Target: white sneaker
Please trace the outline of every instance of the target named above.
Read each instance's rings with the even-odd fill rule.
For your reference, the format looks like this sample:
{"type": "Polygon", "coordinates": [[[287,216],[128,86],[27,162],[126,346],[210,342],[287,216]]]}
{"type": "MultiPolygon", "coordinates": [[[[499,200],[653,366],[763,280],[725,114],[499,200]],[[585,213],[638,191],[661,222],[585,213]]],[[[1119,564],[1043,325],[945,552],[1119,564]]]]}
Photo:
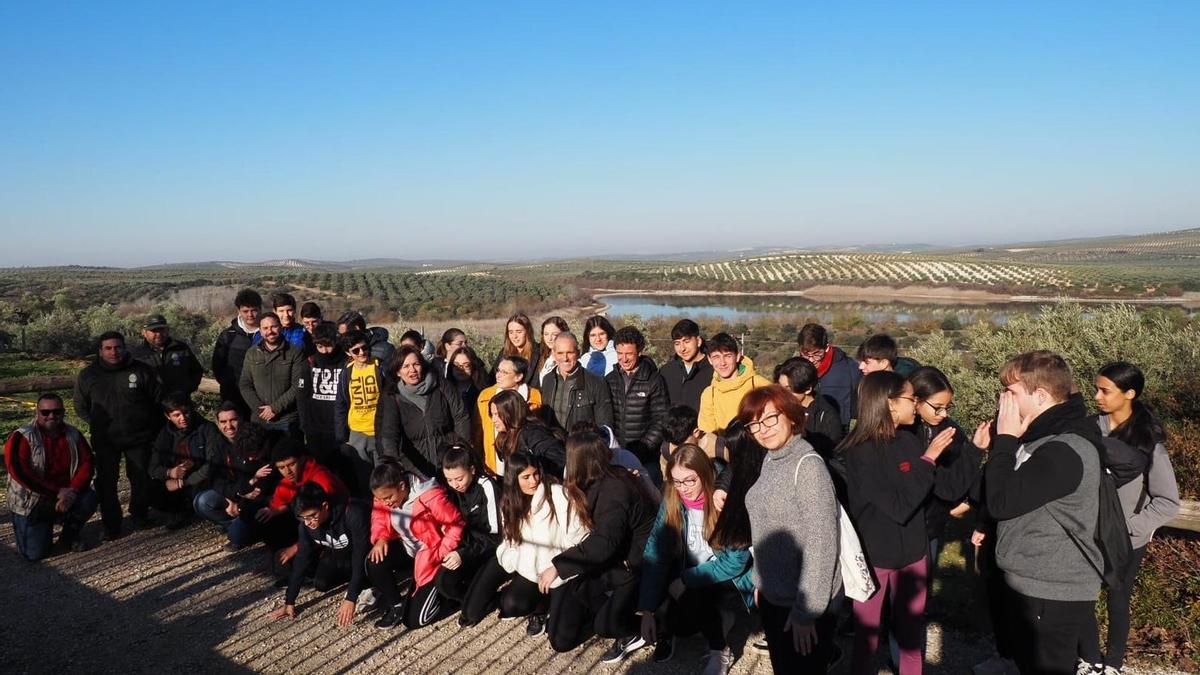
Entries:
{"type": "Polygon", "coordinates": [[[358,613],[369,611],[375,607],[377,599],[372,588],[368,588],[361,591],[356,603],[355,612],[358,613]]]}
{"type": "Polygon", "coordinates": [[[1075,675],[1102,675],[1104,671],[1104,667],[1102,663],[1098,664],[1090,664],[1081,659],[1078,659],[1076,667],[1075,675]]]}
{"type": "Polygon", "coordinates": [[[1104,668],[1103,675],[1122,675],[1122,670],[1116,667],[1106,665],[1104,668]]]}
{"type": "Polygon", "coordinates": [[[722,650],[710,650],[708,658],[703,670],[703,675],[727,675],[734,662],[734,658],[729,648],[727,647],[722,650]]]}

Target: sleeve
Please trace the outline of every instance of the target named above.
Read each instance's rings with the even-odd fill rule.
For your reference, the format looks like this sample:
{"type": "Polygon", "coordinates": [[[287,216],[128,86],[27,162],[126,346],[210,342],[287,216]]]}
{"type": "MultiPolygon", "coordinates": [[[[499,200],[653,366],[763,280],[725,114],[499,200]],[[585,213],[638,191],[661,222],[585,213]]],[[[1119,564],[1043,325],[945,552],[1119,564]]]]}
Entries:
{"type": "Polygon", "coordinates": [[[464,558],[479,558],[488,552],[494,547],[500,532],[500,521],[498,492],[494,482],[486,478],[478,482],[478,487],[483,498],[483,503],[481,507],[487,519],[486,531],[466,525],[462,537],[457,549],[464,558]]]}
{"type": "Polygon", "coordinates": [[[721,428],[716,419],[715,404],[715,391],[711,385],[702,391],[700,402],[700,408],[698,412],[698,421],[697,426],[703,431],[710,433],[715,433],[721,428]]]}
{"type": "Polygon", "coordinates": [[[823,462],[803,462],[796,482],[805,486],[805,490],[792,493],[797,525],[794,531],[801,558],[797,593],[790,615],[793,624],[811,624],[826,611],[833,592],[834,573],[838,560],[839,541],[838,536],[839,521],[838,508],[832,482],[823,462]]]}
{"type": "Polygon", "coordinates": [[[684,569],[679,577],[688,588],[692,588],[715,585],[727,581],[731,581],[746,572],[751,563],[751,555],[749,549],[722,549],[717,551],[712,559],[694,567],[684,569]]]}
{"type": "Polygon", "coordinates": [[[990,516],[998,520],[1007,520],[1026,514],[1050,502],[1071,494],[1079,485],[1083,477],[1083,463],[1069,445],[1056,441],[1046,442],[1016,471],[1016,452],[1020,442],[1015,436],[999,435],[994,439],[991,453],[985,469],[986,503],[990,516]]]}
{"type": "Polygon", "coordinates": [[[1156,529],[1165,525],[1178,515],[1181,504],[1175,474],[1165,447],[1160,443],[1155,446],[1147,479],[1147,494],[1148,500],[1140,512],[1134,514],[1127,519],[1130,535],[1135,538],[1151,536],[1156,529]]]}
{"type": "Polygon", "coordinates": [[[465,528],[465,523],[459,509],[451,501],[442,488],[434,488],[429,505],[431,515],[435,516],[441,528],[441,536],[437,553],[437,558],[439,562],[448,554],[457,550],[463,539],[465,528]]]}
{"type": "Polygon", "coordinates": [[[415,465],[409,456],[409,443],[396,402],[390,394],[380,397],[376,410],[375,425],[375,433],[377,456],[395,459],[404,470],[414,475],[424,477],[425,472],[415,465]]]}
{"type": "Polygon", "coordinates": [[[663,601],[667,585],[668,567],[673,560],[675,551],[670,537],[678,538],[679,533],[665,527],[665,506],[660,506],[652,529],[646,541],[642,560],[641,577],[639,584],[639,595],[638,610],[656,611],[663,601]]]}
{"type": "Polygon", "coordinates": [[[396,540],[398,533],[392,528],[390,508],[378,500],[372,500],[370,520],[370,542],[373,544],[381,540],[388,541],[396,540]]]}
{"type": "Polygon", "coordinates": [[[289,349],[293,356],[288,364],[288,388],[270,404],[273,410],[278,414],[295,406],[298,395],[298,384],[302,375],[303,367],[307,364],[305,360],[301,358],[299,350],[289,345],[289,349]]]}
{"type": "Polygon", "coordinates": [[[714,482],[714,490],[723,490],[728,494],[731,488],[733,479],[733,467],[732,463],[726,463],[725,468],[718,473],[714,482]]]}
{"type": "Polygon", "coordinates": [[[294,606],[303,582],[304,573],[316,558],[312,540],[308,532],[308,528],[302,523],[296,522],[299,530],[297,554],[291,562],[292,566],[289,581],[285,595],[285,604],[294,606]]]}
{"type": "Polygon", "coordinates": [[[204,375],[204,368],[190,347],[187,348],[187,361],[189,376],[188,382],[190,391],[195,392],[198,388],[204,375]]]}
{"type": "MultiPolygon", "coordinates": [[[[79,416],[82,420],[90,424],[92,423],[91,414],[92,407],[91,394],[91,379],[88,375],[86,367],[79,375],[76,380],[74,391],[74,404],[75,414],[79,416]]],[[[96,436],[93,431],[93,438],[96,436]]]]}
{"type": "Polygon", "coordinates": [[[184,483],[194,488],[208,483],[214,468],[210,458],[212,454],[211,448],[215,446],[219,447],[221,438],[219,432],[213,424],[205,423],[202,433],[206,435],[205,444],[205,455],[194,470],[186,476],[184,483]]]}
{"type": "Polygon", "coordinates": [[[371,547],[371,527],[370,518],[364,510],[347,506],[347,513],[348,517],[347,524],[350,529],[351,549],[351,573],[345,597],[347,601],[356,602],[366,583],[366,559],[371,547]]]}
{"type": "Polygon", "coordinates": [[[635,500],[632,494],[617,495],[609,493],[600,495],[596,502],[595,511],[592,515],[593,528],[590,534],[580,543],[565,550],[553,558],[553,563],[559,572],[559,577],[565,579],[599,567],[608,563],[618,554],[621,544],[626,540],[629,505],[635,500]]]}
{"type": "MultiPolygon", "coordinates": [[[[887,456],[882,456],[872,447],[865,446],[847,453],[849,481],[852,506],[871,505],[883,516],[902,526],[920,511],[933,486],[935,469],[931,463],[920,459],[903,462],[894,461],[890,448],[883,451],[887,456]],[[907,471],[901,470],[901,463],[909,466],[907,471]]],[[[856,514],[861,512],[855,508],[856,514]]]]}
{"type": "Polygon", "coordinates": [[[452,418],[455,433],[461,441],[470,444],[472,437],[470,416],[467,412],[463,397],[448,383],[440,387],[448,404],[452,418]]]}
{"type": "Polygon", "coordinates": [[[77,470],[71,481],[70,487],[78,493],[87,487],[91,481],[93,466],[93,453],[86,439],[80,433],[79,444],[79,450],[80,456],[77,470]]]}
{"type": "Polygon", "coordinates": [[[962,432],[958,431],[953,445],[945,451],[938,461],[935,472],[934,493],[937,498],[950,502],[958,502],[966,498],[982,469],[982,451],[964,436],[962,432]]]}
{"type": "MultiPolygon", "coordinates": [[[[334,408],[334,437],[340,442],[346,442],[349,438],[348,418],[351,404],[350,391],[350,379],[352,375],[352,368],[348,367],[342,369],[338,383],[338,388],[334,408]]],[[[382,380],[379,378],[379,386],[382,387],[382,380]]],[[[382,403],[382,396],[377,400],[382,403]]]]}
{"type": "Polygon", "coordinates": [[[612,397],[608,385],[601,378],[600,386],[595,387],[597,392],[595,408],[595,423],[599,426],[607,426],[615,429],[612,397]]]}
{"type": "Polygon", "coordinates": [[[19,431],[14,431],[6,441],[4,454],[6,468],[10,478],[29,490],[43,497],[53,497],[57,495],[57,489],[42,480],[33,469],[30,459],[29,444],[19,431]]]}
{"type": "Polygon", "coordinates": [[[313,424],[311,418],[312,387],[314,386],[311,364],[304,360],[297,386],[297,397],[296,404],[300,428],[306,438],[310,438],[317,430],[313,424]]]}
{"type": "Polygon", "coordinates": [[[218,336],[214,344],[211,361],[212,370],[214,377],[219,379],[224,375],[228,362],[228,345],[223,338],[226,332],[222,331],[218,336]]]}
{"type": "Polygon", "coordinates": [[[248,351],[241,372],[238,384],[239,390],[246,404],[250,409],[251,418],[257,417],[259,407],[267,404],[259,397],[255,389],[252,374],[255,369],[251,362],[253,351],[248,351]]]}
{"type": "Polygon", "coordinates": [[[659,373],[655,373],[651,380],[651,386],[648,393],[647,412],[650,422],[646,431],[642,436],[641,443],[650,453],[656,454],[662,443],[664,435],[664,425],[669,406],[668,396],[665,381],[659,373]]]}
{"type": "MultiPolygon", "coordinates": [[[[530,445],[531,454],[540,459],[543,471],[553,475],[561,480],[564,476],[566,456],[564,444],[548,431],[531,440],[530,445]]],[[[522,432],[523,440],[527,439],[536,432],[527,427],[522,432]]]]}
{"type": "Polygon", "coordinates": [[[170,422],[160,430],[153,443],[149,460],[148,473],[149,477],[158,481],[166,481],[166,473],[170,467],[164,466],[163,457],[172,455],[172,447],[173,435],[170,429],[170,422]]]}

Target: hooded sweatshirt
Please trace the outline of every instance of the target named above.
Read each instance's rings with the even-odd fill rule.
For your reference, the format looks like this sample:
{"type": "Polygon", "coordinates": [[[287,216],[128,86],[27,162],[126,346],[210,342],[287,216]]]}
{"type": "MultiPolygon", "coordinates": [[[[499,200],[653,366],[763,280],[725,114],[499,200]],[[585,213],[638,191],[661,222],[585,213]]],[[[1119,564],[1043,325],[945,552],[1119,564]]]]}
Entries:
{"type": "Polygon", "coordinates": [[[256,327],[252,329],[244,324],[239,316],[235,316],[228,327],[219,334],[212,353],[212,374],[220,385],[220,394],[223,400],[229,400],[242,405],[243,401],[239,386],[240,378],[246,352],[261,340],[261,335],[256,327]]]}
{"type": "Polygon", "coordinates": [[[215,449],[221,447],[223,437],[215,424],[203,418],[198,412],[193,410],[190,414],[187,429],[180,429],[168,422],[159,433],[155,442],[149,468],[149,476],[156,480],[166,480],[167,471],[184,461],[190,461],[190,466],[183,478],[185,485],[194,489],[207,487],[210,482],[214,469],[210,461],[215,449]]]}
{"type": "Polygon", "coordinates": [[[702,430],[708,432],[721,432],[737,414],[741,399],[753,389],[771,384],[766,378],[757,375],[753,362],[749,357],[743,355],[732,378],[725,380],[714,370],[710,386],[702,392],[697,426],[702,430]]]}
{"type": "Polygon", "coordinates": [[[301,377],[298,387],[297,401],[301,428],[307,437],[312,438],[319,436],[332,437],[335,441],[344,442],[348,437],[343,426],[338,424],[338,403],[346,357],[340,350],[327,354],[318,352],[308,357],[301,366],[301,377]]]}

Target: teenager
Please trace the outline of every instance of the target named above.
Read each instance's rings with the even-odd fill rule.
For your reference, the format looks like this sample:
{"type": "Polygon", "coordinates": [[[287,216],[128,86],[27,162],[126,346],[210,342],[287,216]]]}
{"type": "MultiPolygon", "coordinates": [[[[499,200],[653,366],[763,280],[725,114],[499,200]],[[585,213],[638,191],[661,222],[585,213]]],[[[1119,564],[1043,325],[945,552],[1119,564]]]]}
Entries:
{"type": "Polygon", "coordinates": [[[479,447],[482,441],[482,425],[477,413],[477,403],[480,393],[491,384],[486,367],[471,347],[463,347],[449,353],[448,373],[445,379],[446,384],[459,393],[465,410],[470,419],[470,436],[465,439],[472,442],[475,447],[479,447]]]}
{"type": "Polygon", "coordinates": [[[767,379],[756,374],[752,359],[742,355],[738,341],[727,333],[718,333],[708,341],[708,359],[714,370],[710,385],[701,394],[698,423],[699,428],[705,431],[718,433],[725,428],[732,419],[737,416],[741,399],[753,389],[771,384],[767,379]]]}
{"type": "Polygon", "coordinates": [[[498,475],[503,473],[502,465],[497,463],[496,438],[499,432],[495,427],[490,403],[501,391],[513,390],[526,402],[529,411],[536,414],[542,404],[541,391],[528,385],[530,373],[529,363],[523,358],[518,356],[507,356],[501,358],[495,369],[495,384],[482,390],[477,399],[476,409],[480,424],[480,443],[476,446],[482,449],[483,462],[488,471],[498,475]]]}
{"type": "Polygon", "coordinates": [[[920,365],[916,360],[906,357],[900,357],[897,343],[891,336],[882,333],[873,335],[860,344],[855,357],[859,363],[859,370],[863,375],[884,370],[896,372],[906,377],[912,374],[920,365]]]}
{"type": "Polygon", "coordinates": [[[678,447],[685,444],[693,444],[701,448],[710,459],[715,460],[718,467],[728,466],[729,457],[724,440],[720,435],[703,431],[698,428],[698,414],[696,410],[684,405],[675,405],[668,409],[663,425],[663,441],[660,447],[659,465],[663,476],[667,475],[667,465],[671,456],[678,447]]]}
{"type": "Polygon", "coordinates": [[[243,399],[240,388],[241,375],[247,351],[261,340],[259,332],[259,319],[263,303],[261,295],[252,289],[244,288],[237,293],[234,299],[234,305],[237,311],[236,316],[230,321],[230,325],[219,334],[212,351],[211,372],[220,385],[220,396],[223,401],[231,401],[238,405],[244,419],[250,420],[250,408],[243,399]]]}
{"type": "Polygon", "coordinates": [[[214,447],[220,447],[222,437],[215,424],[205,419],[195,409],[189,397],[181,392],[172,392],[162,399],[161,407],[167,422],[154,442],[148,471],[152,486],[151,497],[155,508],[170,515],[166,525],[168,530],[178,529],[190,523],[194,510],[194,501],[209,485],[213,468],[210,459],[214,447]]]}
{"type": "Polygon", "coordinates": [[[437,578],[438,591],[459,606],[464,602],[469,586],[481,568],[490,560],[495,558],[495,552],[501,538],[500,485],[496,478],[482,469],[471,446],[455,445],[450,448],[444,457],[438,480],[451,502],[455,504],[465,524],[463,535],[456,549],[447,558],[437,578]]]}
{"type": "Polygon", "coordinates": [[[340,316],[337,322],[339,335],[354,331],[362,331],[367,335],[371,357],[383,364],[390,364],[396,348],[389,342],[389,331],[381,326],[377,326],[368,328],[364,317],[356,311],[349,311],[340,316]]]}
{"type": "Polygon", "coordinates": [[[646,344],[644,336],[635,327],[622,327],[614,336],[617,366],[605,376],[613,405],[613,429],[618,443],[636,456],[646,474],[656,487],[661,489],[663,478],[658,459],[663,436],[663,424],[669,405],[665,382],[659,374],[653,360],[643,355],[646,344]]]}
{"type": "Polygon", "coordinates": [[[1179,513],[1180,501],[1175,475],[1166,449],[1167,435],[1152,411],[1141,399],[1145,386],[1145,377],[1139,368],[1131,363],[1119,361],[1102,366],[1095,379],[1095,400],[1100,411],[1097,422],[1102,434],[1109,439],[1122,442],[1139,454],[1144,462],[1139,476],[1119,487],[1118,492],[1125,514],[1131,541],[1132,554],[1125,568],[1120,573],[1123,584],[1118,588],[1109,588],[1107,598],[1108,634],[1106,652],[1101,656],[1098,642],[1082,643],[1080,656],[1083,662],[1104,675],[1119,675],[1123,666],[1129,630],[1130,601],[1138,570],[1146,552],[1146,547],[1157,529],[1172,520],[1179,513]]]}
{"type": "Polygon", "coordinates": [[[541,341],[539,351],[534,361],[530,361],[530,370],[532,374],[528,379],[535,387],[540,385],[543,378],[548,374],[554,371],[556,365],[553,353],[553,344],[559,333],[570,332],[569,326],[565,320],[558,316],[552,316],[543,321],[541,325],[541,341]]]}
{"type": "Polygon", "coordinates": [[[377,460],[376,414],[387,383],[386,366],[372,355],[367,334],[363,331],[355,330],[341,336],[340,342],[349,358],[349,362],[344,362],[339,376],[335,423],[336,435],[348,446],[345,450],[354,480],[356,495],[366,495],[369,491],[370,474],[377,460]]]}
{"type": "Polygon", "coordinates": [[[844,436],[840,416],[835,406],[826,399],[815,394],[819,380],[816,367],[802,357],[791,357],[776,367],[774,377],[776,383],[791,391],[806,411],[804,438],[826,459],[832,457],[834,448],[840,443],[844,436]]]}
{"type": "Polygon", "coordinates": [[[317,326],[323,322],[323,318],[322,311],[319,305],[313,302],[305,302],[300,308],[300,323],[309,334],[313,335],[317,326]]]}
{"type": "Polygon", "coordinates": [[[586,320],[583,335],[588,344],[588,348],[580,358],[581,365],[588,371],[600,377],[604,377],[610,373],[616,365],[617,358],[613,340],[615,329],[608,319],[599,315],[593,315],[586,320]]]}
{"type": "Polygon", "coordinates": [[[501,349],[493,360],[492,367],[493,371],[503,356],[520,356],[530,363],[534,363],[541,350],[534,337],[532,323],[528,316],[519,312],[508,318],[505,324],[505,332],[503,345],[501,349]]]}
{"type": "Polygon", "coordinates": [[[669,400],[672,406],[683,405],[699,411],[701,395],[712,380],[712,367],[707,358],[705,343],[698,324],[690,319],[682,319],[671,328],[671,336],[674,354],[660,370],[667,387],[669,400]]]}
{"type": "Polygon", "coordinates": [[[854,360],[849,357],[839,348],[830,344],[828,334],[825,328],[819,324],[811,323],[802,327],[798,334],[798,353],[817,368],[819,382],[818,393],[837,407],[844,428],[848,429],[855,410],[855,396],[858,384],[862,374],[854,360]]]}
{"type": "MultiPolygon", "coordinates": [[[[502,535],[494,557],[483,566],[469,589],[460,621],[463,626],[479,623],[498,603],[502,619],[530,616],[526,634],[534,638],[546,631],[549,596],[538,586],[541,573],[550,567],[555,556],[581,542],[588,534],[585,512],[576,511],[576,505],[569,500],[563,487],[557,479],[541,471],[537,461],[526,453],[518,452],[509,457],[501,493],[502,535]],[[507,582],[504,591],[498,590],[507,582]]],[[[568,581],[560,578],[548,584],[551,592],[568,581]]]]}
{"type": "Polygon", "coordinates": [[[223,528],[228,536],[227,551],[237,551],[260,538],[267,542],[268,548],[277,549],[293,544],[296,530],[285,518],[278,518],[262,524],[254,516],[267,505],[280,476],[271,461],[267,430],[259,425],[242,422],[237,405],[231,402],[224,402],[218,410],[216,423],[221,436],[220,443],[210,448],[211,488],[197,495],[195,506],[197,514],[223,528]]]}
{"type": "Polygon", "coordinates": [[[314,351],[311,334],[296,320],[297,303],[293,295],[286,293],[273,293],[270,298],[274,313],[278,316],[282,335],[287,342],[305,356],[311,355],[314,351]]]}
{"type": "Polygon", "coordinates": [[[315,327],[311,335],[314,351],[301,366],[301,377],[297,399],[300,427],[310,453],[322,464],[334,470],[345,479],[352,479],[352,474],[346,470],[346,462],[341,449],[347,438],[346,420],[339,415],[339,393],[342,388],[342,379],[347,357],[339,342],[335,324],[325,321],[315,327]]]}
{"type": "Polygon", "coordinates": [[[455,441],[467,441],[470,437],[470,422],[461,397],[451,386],[438,380],[428,368],[418,348],[406,344],[397,351],[386,372],[394,381],[379,402],[375,421],[378,454],[396,458],[404,469],[425,480],[436,476],[445,449],[455,441]]]}
{"type": "Polygon", "coordinates": [[[675,636],[703,633],[710,651],[709,663],[703,672],[725,675],[733,661],[728,642],[728,634],[737,618],[745,615],[753,605],[754,588],[751,574],[750,524],[743,500],[719,513],[712,500],[716,471],[711,460],[698,446],[687,444],[679,447],[672,456],[664,484],[664,498],[644,552],[644,566],[639,588],[638,613],[641,617],[641,635],[647,642],[656,643],[654,661],[663,663],[673,657],[675,636]],[[718,520],[725,518],[724,537],[718,537],[718,520]]]}
{"type": "Polygon", "coordinates": [[[468,345],[468,339],[464,331],[457,328],[449,328],[442,335],[436,345],[434,358],[431,362],[432,369],[443,377],[448,377],[449,355],[468,345]]]}
{"type": "MultiPolygon", "coordinates": [[[[303,445],[296,441],[286,438],[272,447],[270,459],[280,478],[272,491],[268,502],[254,513],[254,518],[264,531],[272,531],[272,535],[282,538],[282,534],[276,535],[273,530],[288,521],[284,516],[289,512],[301,486],[307,483],[317,483],[335,502],[348,497],[349,493],[343,482],[328,469],[306,455],[303,445]]],[[[299,550],[294,538],[288,544],[278,548],[272,544],[281,543],[267,540],[268,545],[275,551],[277,563],[287,565],[299,550]]],[[[297,530],[293,527],[287,527],[292,533],[297,530]]]]}
{"type": "MultiPolygon", "coordinates": [[[[822,458],[802,436],[805,413],[793,394],[776,385],[753,390],[741,401],[738,418],[754,441],[766,451],[756,480],[746,493],[745,502],[752,528],[755,586],[758,590],[758,603],[773,670],[777,673],[825,673],[832,653],[837,610],[842,596],[838,558],[838,508],[830,475],[822,458]]],[[[743,485],[753,470],[753,464],[738,468],[733,480],[743,485]]],[[[727,500],[725,509],[735,505],[727,500]]],[[[735,498],[739,490],[729,492],[735,498]]]]}

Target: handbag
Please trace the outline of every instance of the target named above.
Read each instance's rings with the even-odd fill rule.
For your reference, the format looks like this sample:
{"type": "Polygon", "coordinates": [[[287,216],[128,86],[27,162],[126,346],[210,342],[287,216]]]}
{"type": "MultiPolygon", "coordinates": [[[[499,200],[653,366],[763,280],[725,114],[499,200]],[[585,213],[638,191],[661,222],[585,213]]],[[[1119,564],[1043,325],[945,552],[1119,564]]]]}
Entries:
{"type": "MultiPolygon", "coordinates": [[[[845,595],[855,601],[865,602],[879,589],[873,577],[872,570],[866,559],[856,530],[841,504],[837,501],[839,540],[838,559],[845,595]]],[[[810,457],[821,459],[818,454],[807,454],[798,461],[794,472],[793,483],[798,486],[798,474],[801,462],[810,457]]]]}

